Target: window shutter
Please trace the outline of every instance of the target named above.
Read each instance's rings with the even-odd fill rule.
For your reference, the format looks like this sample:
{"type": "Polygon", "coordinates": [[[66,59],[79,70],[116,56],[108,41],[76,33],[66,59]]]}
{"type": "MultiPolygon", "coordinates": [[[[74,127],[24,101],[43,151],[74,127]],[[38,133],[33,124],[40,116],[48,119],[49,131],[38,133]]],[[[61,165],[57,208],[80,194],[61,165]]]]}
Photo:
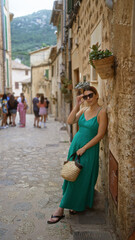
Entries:
{"type": "Polygon", "coordinates": [[[7,58],[6,61],[6,65],[7,77],[7,87],[9,87],[9,63],[7,58]]]}
{"type": "Polygon", "coordinates": [[[5,14],[5,47],[7,51],[8,49],[8,40],[7,27],[7,18],[5,14]]]}
{"type": "Polygon", "coordinates": [[[47,79],[49,79],[49,69],[46,69],[46,73],[45,74],[47,79]]]}
{"type": "Polygon", "coordinates": [[[74,4],[74,0],[68,0],[67,13],[68,14],[70,14],[73,9],[74,4]]]}

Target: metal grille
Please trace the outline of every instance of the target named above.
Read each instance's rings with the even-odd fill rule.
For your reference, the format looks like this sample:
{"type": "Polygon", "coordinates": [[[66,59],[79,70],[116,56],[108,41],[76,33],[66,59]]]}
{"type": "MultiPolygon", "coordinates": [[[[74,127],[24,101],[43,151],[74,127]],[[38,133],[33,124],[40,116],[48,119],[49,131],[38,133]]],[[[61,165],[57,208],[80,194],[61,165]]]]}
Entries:
{"type": "Polygon", "coordinates": [[[110,233],[109,232],[101,231],[93,231],[89,232],[74,232],[73,236],[73,240],[113,240],[113,238],[112,238],[110,233]]]}

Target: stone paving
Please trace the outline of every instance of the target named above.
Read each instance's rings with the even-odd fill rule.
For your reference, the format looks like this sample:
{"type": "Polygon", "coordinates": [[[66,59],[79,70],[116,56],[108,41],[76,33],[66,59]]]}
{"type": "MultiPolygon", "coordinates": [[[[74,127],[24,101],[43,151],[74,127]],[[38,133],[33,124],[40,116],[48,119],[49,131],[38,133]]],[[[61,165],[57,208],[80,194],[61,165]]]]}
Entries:
{"type": "Polygon", "coordinates": [[[63,180],[60,176],[60,171],[63,161],[66,157],[69,145],[69,139],[66,131],[60,131],[62,124],[53,120],[52,118],[48,119],[47,128],[39,129],[33,127],[33,115],[27,115],[27,124],[26,128],[20,128],[18,127],[14,128],[10,127],[7,129],[0,130],[0,239],[5,240],[58,240],[62,239],[63,240],[72,239],[70,232],[70,225],[65,220],[54,226],[45,223],[59,203],[62,191],[61,188],[63,180]]]}
{"type": "Polygon", "coordinates": [[[27,115],[27,124],[26,128],[19,128],[18,126],[15,128],[10,127],[7,129],[0,130],[0,239],[5,240],[89,240],[116,240],[116,238],[106,216],[104,198],[102,194],[95,192],[94,208],[74,216],[70,216],[68,210],[65,210],[66,218],[54,225],[49,225],[46,223],[51,214],[52,214],[59,204],[62,193],[62,186],[63,180],[60,176],[60,172],[63,162],[66,158],[69,146],[69,137],[66,131],[61,130],[62,124],[49,117],[47,124],[47,128],[38,129],[33,127],[33,115],[27,115]]]}

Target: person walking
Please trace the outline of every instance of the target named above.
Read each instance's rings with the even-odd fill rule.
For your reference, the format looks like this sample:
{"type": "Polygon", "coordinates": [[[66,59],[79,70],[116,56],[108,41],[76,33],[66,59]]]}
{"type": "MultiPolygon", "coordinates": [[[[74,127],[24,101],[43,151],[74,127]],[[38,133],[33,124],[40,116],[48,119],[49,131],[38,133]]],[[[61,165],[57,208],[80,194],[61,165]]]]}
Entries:
{"type": "Polygon", "coordinates": [[[12,124],[11,118],[11,114],[9,110],[8,102],[10,99],[11,93],[8,93],[7,96],[7,105],[8,109],[7,120],[7,124],[10,125],[12,124]],[[9,121],[8,123],[8,119],[9,117],[9,121]]]}
{"type": "MultiPolygon", "coordinates": [[[[23,96],[25,100],[26,106],[26,110],[28,108],[27,103],[27,101],[25,97],[24,97],[24,93],[20,93],[20,95],[17,99],[18,103],[21,103],[22,102],[22,98],[23,96]]],[[[20,115],[20,111],[19,114],[19,126],[21,124],[20,115]]]]}
{"type": "Polygon", "coordinates": [[[40,123],[39,121],[39,126],[41,129],[42,122],[42,120],[44,124],[44,128],[46,128],[46,113],[47,115],[46,106],[46,101],[44,99],[44,95],[41,95],[40,100],[40,101],[37,105],[39,108],[39,114],[41,118],[40,123]]]}
{"type": "Polygon", "coordinates": [[[47,111],[46,115],[46,119],[48,119],[48,111],[50,102],[49,101],[47,98],[47,97],[44,98],[46,102],[46,111],[47,111]]]}
{"type": "Polygon", "coordinates": [[[15,95],[11,95],[9,100],[8,103],[8,108],[10,113],[12,117],[12,125],[10,126],[15,127],[16,125],[15,120],[17,111],[17,107],[18,103],[14,96],[15,95]]]}
{"type": "Polygon", "coordinates": [[[68,158],[75,152],[80,158],[80,163],[83,167],[78,177],[75,182],[71,182],[64,180],[63,189],[63,195],[62,199],[58,208],[47,222],[49,224],[54,224],[58,222],[65,217],[64,212],[64,208],[69,209],[69,214],[75,214],[78,212],[84,211],[87,207],[92,208],[93,204],[94,192],[94,188],[97,180],[99,167],[99,144],[100,140],[104,137],[107,127],[107,117],[106,110],[98,105],[98,99],[99,95],[95,87],[87,86],[84,90],[83,94],[82,94],[76,98],[76,104],[69,116],[67,120],[68,124],[73,124],[78,122],[79,126],[79,130],[75,135],[69,149],[68,158]],[[85,100],[89,107],[85,107],[80,110],[80,106],[85,100]]]}
{"type": "Polygon", "coordinates": [[[9,126],[6,125],[7,121],[8,110],[7,101],[7,95],[5,94],[3,94],[2,101],[2,121],[1,126],[2,128],[6,128],[9,126]]]}
{"type": "Polygon", "coordinates": [[[26,115],[27,105],[25,100],[25,96],[23,94],[21,97],[21,101],[22,102],[18,103],[17,111],[19,112],[20,118],[20,125],[21,123],[20,127],[25,127],[26,125],[26,115]]]}
{"type": "Polygon", "coordinates": [[[35,126],[39,127],[39,117],[40,117],[39,113],[39,109],[37,105],[39,102],[39,94],[36,94],[36,97],[32,99],[34,100],[32,101],[33,103],[33,111],[35,116],[34,119],[34,127],[37,127],[35,126]]]}

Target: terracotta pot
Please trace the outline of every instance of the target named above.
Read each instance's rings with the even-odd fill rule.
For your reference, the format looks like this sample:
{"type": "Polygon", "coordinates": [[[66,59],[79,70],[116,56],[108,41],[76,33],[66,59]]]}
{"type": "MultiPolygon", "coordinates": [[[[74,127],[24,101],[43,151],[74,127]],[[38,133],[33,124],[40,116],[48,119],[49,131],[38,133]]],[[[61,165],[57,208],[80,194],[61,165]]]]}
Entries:
{"type": "Polygon", "coordinates": [[[68,90],[72,90],[73,88],[72,84],[69,84],[68,86],[68,90]]]}
{"type": "Polygon", "coordinates": [[[111,57],[102,58],[104,59],[93,60],[93,63],[97,72],[102,79],[106,79],[110,78],[114,76],[114,56],[109,56],[111,57]]]}

